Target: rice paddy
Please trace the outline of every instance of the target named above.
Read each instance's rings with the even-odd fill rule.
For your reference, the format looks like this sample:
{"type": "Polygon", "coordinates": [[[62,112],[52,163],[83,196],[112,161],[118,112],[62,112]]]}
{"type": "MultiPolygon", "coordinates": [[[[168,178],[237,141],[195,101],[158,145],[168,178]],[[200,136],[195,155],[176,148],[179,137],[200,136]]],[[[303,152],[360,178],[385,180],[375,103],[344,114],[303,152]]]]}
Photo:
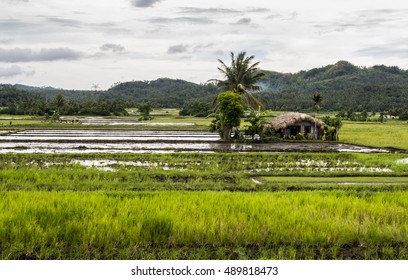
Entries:
{"type": "Polygon", "coordinates": [[[331,152],[312,150],[298,143],[288,143],[287,149],[276,151],[269,148],[245,149],[229,144],[221,149],[197,148],[201,145],[222,145],[216,135],[201,131],[182,132],[131,130],[120,126],[111,130],[90,127],[74,131],[71,125],[70,129],[23,131],[1,136],[0,159],[0,259],[393,259],[404,260],[408,258],[408,157],[406,153],[394,153],[390,150],[362,147],[349,152],[335,150],[331,152]],[[190,149],[173,147],[172,144],[193,145],[190,149]],[[293,150],[294,145],[304,148],[299,151],[293,150]],[[166,139],[157,139],[153,137],[171,137],[166,139]],[[147,145],[158,145],[152,148],[147,145]]]}

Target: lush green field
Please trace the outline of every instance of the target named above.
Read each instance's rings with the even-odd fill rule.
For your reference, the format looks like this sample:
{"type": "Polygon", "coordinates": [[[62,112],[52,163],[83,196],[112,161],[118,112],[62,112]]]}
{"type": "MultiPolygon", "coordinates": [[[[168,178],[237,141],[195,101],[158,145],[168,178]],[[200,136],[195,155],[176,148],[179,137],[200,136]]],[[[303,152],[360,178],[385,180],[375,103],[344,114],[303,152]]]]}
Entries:
{"type": "Polygon", "coordinates": [[[397,162],[407,156],[403,154],[358,154],[348,153],[326,154],[311,153],[269,154],[228,154],[143,154],[131,155],[123,154],[113,155],[109,154],[81,155],[0,155],[0,190],[76,190],[80,191],[113,190],[227,190],[236,191],[273,190],[276,184],[257,184],[252,178],[264,176],[279,176],[283,179],[295,176],[300,176],[304,178],[315,177],[324,177],[328,178],[337,177],[383,177],[389,182],[403,183],[408,174],[408,164],[401,164],[397,162]]]}
{"type": "MultiPolygon", "coordinates": [[[[305,153],[272,154],[266,153],[227,153],[199,154],[175,153],[171,154],[6,154],[0,155],[0,259],[404,259],[408,259],[408,173],[407,154],[305,153]]],[[[346,122],[339,133],[342,141],[374,146],[408,148],[407,123],[392,121],[385,123],[356,123],[346,122]]],[[[168,115],[158,112],[152,122],[193,122],[194,126],[177,127],[173,126],[139,127],[121,125],[112,127],[44,123],[39,120],[13,120],[13,129],[53,128],[104,129],[139,129],[150,130],[205,129],[210,119],[180,118],[170,111],[168,115]]],[[[6,123],[0,131],[10,129],[6,123]]]]}
{"type": "Polygon", "coordinates": [[[407,155],[401,154],[292,154],[181,154],[101,155],[0,155],[0,258],[5,259],[408,259],[408,182],[408,164],[397,163],[407,155]],[[319,185],[310,186],[311,180],[322,181],[319,185]],[[344,181],[353,181],[357,184],[343,186],[344,181]],[[379,184],[365,185],[366,181],[379,184]],[[391,186],[384,182],[394,182],[391,186]]]}
{"type": "Polygon", "coordinates": [[[379,147],[393,147],[408,150],[408,123],[400,121],[388,121],[384,123],[372,123],[344,122],[343,126],[340,130],[340,141],[365,145],[379,147]]]}
{"type": "Polygon", "coordinates": [[[220,259],[274,258],[279,259],[404,259],[408,258],[407,236],[408,230],[408,196],[403,192],[388,194],[380,193],[357,196],[344,192],[253,193],[207,192],[112,192],[83,193],[79,192],[0,192],[0,234],[2,242],[2,251],[0,255],[3,259],[127,259],[131,258],[220,259]]]}

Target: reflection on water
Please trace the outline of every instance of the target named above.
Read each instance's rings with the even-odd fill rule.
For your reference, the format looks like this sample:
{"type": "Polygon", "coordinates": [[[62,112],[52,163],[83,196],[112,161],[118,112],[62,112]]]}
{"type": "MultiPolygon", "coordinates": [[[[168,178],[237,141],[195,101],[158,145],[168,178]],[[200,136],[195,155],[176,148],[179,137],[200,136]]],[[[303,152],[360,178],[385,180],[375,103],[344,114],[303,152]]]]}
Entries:
{"type": "Polygon", "coordinates": [[[282,152],[338,152],[345,151],[365,153],[388,152],[388,150],[363,147],[359,146],[339,143],[329,143],[325,142],[313,143],[308,142],[302,143],[291,143],[287,142],[246,144],[242,143],[227,143],[221,142],[218,134],[214,133],[199,131],[138,131],[116,130],[29,130],[14,133],[7,135],[0,135],[0,153],[164,153],[187,152],[273,152],[277,153],[282,152]]]}

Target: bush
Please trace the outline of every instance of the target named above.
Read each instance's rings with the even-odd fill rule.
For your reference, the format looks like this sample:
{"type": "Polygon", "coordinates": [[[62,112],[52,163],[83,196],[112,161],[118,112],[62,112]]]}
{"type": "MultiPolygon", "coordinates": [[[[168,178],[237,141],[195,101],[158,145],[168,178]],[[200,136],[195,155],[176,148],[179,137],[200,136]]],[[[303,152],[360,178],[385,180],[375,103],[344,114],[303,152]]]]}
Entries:
{"type": "Polygon", "coordinates": [[[325,140],[330,141],[336,141],[336,128],[333,126],[328,126],[326,130],[325,129],[325,134],[324,136],[325,140]]]}
{"type": "Polygon", "coordinates": [[[296,136],[296,140],[305,140],[305,138],[303,134],[299,132],[296,136]]]}
{"type": "Polygon", "coordinates": [[[408,120],[408,109],[402,111],[401,112],[398,116],[400,120],[408,120]]]}

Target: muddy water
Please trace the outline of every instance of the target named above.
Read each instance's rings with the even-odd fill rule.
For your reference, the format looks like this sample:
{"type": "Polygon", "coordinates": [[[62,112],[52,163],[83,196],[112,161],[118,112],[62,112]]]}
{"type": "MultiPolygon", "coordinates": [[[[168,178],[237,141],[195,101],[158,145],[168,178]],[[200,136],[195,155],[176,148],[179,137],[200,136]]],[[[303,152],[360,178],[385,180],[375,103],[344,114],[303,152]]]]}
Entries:
{"type": "Polygon", "coordinates": [[[183,131],[140,131],[94,130],[34,130],[29,131],[23,131],[11,134],[6,137],[0,139],[0,140],[17,141],[49,141],[56,140],[60,142],[67,141],[105,141],[109,142],[116,141],[176,141],[219,141],[220,137],[216,134],[207,132],[183,131]]]}
{"type": "Polygon", "coordinates": [[[186,152],[303,152],[341,152],[346,151],[364,153],[370,153],[389,152],[384,149],[378,149],[340,143],[291,143],[287,142],[256,144],[226,143],[220,142],[220,138],[217,134],[208,132],[196,131],[132,131],[110,130],[27,130],[0,136],[0,153],[163,153],[186,152]]]}
{"type": "Polygon", "coordinates": [[[116,118],[96,117],[84,117],[80,119],[82,125],[104,125],[108,126],[117,125],[142,126],[193,126],[196,124],[194,123],[178,122],[167,123],[145,122],[140,122],[138,121],[134,118],[123,118],[125,117],[120,118],[116,118]]]}

